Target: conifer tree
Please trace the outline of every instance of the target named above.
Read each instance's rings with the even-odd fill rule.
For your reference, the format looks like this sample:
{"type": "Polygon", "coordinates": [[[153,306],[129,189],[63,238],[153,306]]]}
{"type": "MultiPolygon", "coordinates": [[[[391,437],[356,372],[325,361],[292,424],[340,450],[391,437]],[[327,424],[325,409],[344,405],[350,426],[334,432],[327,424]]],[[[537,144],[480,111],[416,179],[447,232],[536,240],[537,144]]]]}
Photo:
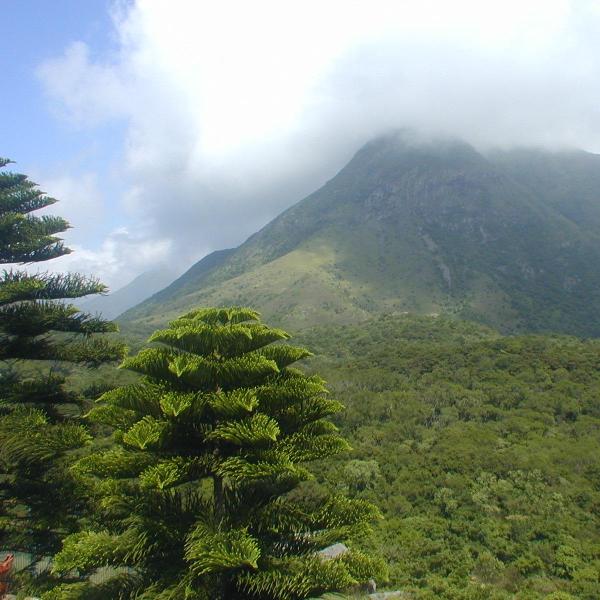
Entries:
{"type": "MultiPolygon", "coordinates": [[[[66,361],[94,365],[124,357],[123,343],[96,338],[94,334],[115,331],[115,325],[100,318],[80,312],[64,300],[104,292],[107,288],[94,279],[81,276],[43,273],[33,274],[13,266],[0,275],[0,546],[28,552],[38,556],[56,551],[60,538],[56,528],[65,526],[67,485],[60,458],[67,450],[79,446],[90,438],[85,428],[63,408],[78,403],[81,399],[65,389],[63,377],[51,372],[46,375],[31,375],[31,367],[33,361],[66,361]]],[[[0,264],[13,265],[44,262],[71,252],[56,235],[70,226],[63,218],[51,216],[34,216],[33,212],[54,204],[56,200],[48,196],[24,175],[3,171],[0,175],[0,264]]],[[[0,158],[0,168],[11,162],[0,158]]]]}
{"type": "Polygon", "coordinates": [[[115,426],[115,447],[81,460],[74,469],[95,480],[101,499],[97,529],[68,536],[54,564],[57,572],[77,570],[83,575],[103,566],[127,568],[99,587],[82,582],[55,590],[56,598],[219,599],[293,600],[307,598],[360,583],[382,571],[381,562],[354,550],[328,561],[318,551],[365,531],[379,513],[373,504],[336,495],[316,497],[302,493],[300,485],[311,478],[307,463],[343,452],[349,447],[328,418],[343,407],[328,396],[323,380],[292,368],[293,363],[310,355],[306,350],[279,342],[288,339],[286,332],[262,324],[257,313],[245,308],[192,310],[149,338],[155,345],[124,361],[122,367],[142,374],[141,382],[106,392],[89,415],[94,421],[115,426]]]}

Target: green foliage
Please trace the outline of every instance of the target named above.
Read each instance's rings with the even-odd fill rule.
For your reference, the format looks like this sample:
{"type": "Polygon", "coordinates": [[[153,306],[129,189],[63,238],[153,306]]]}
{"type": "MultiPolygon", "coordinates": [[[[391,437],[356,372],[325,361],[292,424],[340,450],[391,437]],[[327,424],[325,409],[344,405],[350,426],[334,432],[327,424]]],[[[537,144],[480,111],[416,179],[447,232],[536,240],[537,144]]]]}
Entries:
{"type": "MultiPolygon", "coordinates": [[[[116,326],[97,317],[83,313],[62,300],[106,292],[106,287],[94,279],[75,274],[55,275],[46,273],[30,274],[25,271],[5,270],[0,278],[0,360],[21,359],[53,359],[95,363],[122,358],[123,344],[106,342],[89,352],[92,358],[80,347],[68,355],[68,345],[61,336],[51,335],[60,332],[88,337],[93,334],[115,331],[116,326]]],[[[23,174],[0,173],[0,263],[8,264],[46,261],[71,252],[56,235],[70,227],[64,219],[48,216],[37,217],[30,213],[53,204],[57,201],[47,196],[23,174]]]]}
{"type": "Polygon", "coordinates": [[[537,599],[570,597],[590,600],[600,597],[600,445],[597,433],[600,423],[600,342],[555,336],[503,337],[485,328],[444,318],[384,317],[359,326],[319,328],[305,333],[301,340],[315,349],[319,372],[326,376],[334,393],[343,393],[347,409],[335,416],[335,422],[353,446],[352,461],[332,461],[316,475],[329,486],[346,490],[351,497],[378,502],[386,518],[377,524],[375,549],[385,556],[390,567],[390,587],[411,593],[415,599],[537,599]]]}
{"type": "MultiPolygon", "coordinates": [[[[48,216],[39,217],[33,216],[29,213],[54,204],[56,200],[46,195],[24,175],[3,171],[0,175],[0,238],[3,242],[0,252],[0,262],[13,263],[38,262],[61,256],[70,252],[62,243],[61,239],[55,236],[69,227],[68,223],[60,218],[48,216]]],[[[0,167],[5,167],[10,161],[2,158],[0,167]]]]}
{"type": "MultiPolygon", "coordinates": [[[[125,348],[121,342],[95,335],[117,331],[116,325],[80,311],[64,300],[104,292],[107,288],[95,279],[73,274],[32,273],[12,268],[0,274],[0,547],[33,555],[34,562],[57,551],[62,535],[75,529],[83,503],[82,490],[68,471],[70,452],[90,442],[91,435],[78,419],[86,398],[69,387],[63,372],[67,363],[95,366],[122,358],[125,348]]],[[[70,252],[58,235],[70,226],[63,218],[48,216],[36,216],[31,213],[56,203],[24,175],[3,171],[0,175],[0,264],[20,264],[47,261],[70,252]]],[[[36,579],[33,566],[29,574],[32,580],[36,579]]],[[[0,168],[11,161],[2,159],[0,168]]]]}
{"type": "Polygon", "coordinates": [[[97,566],[111,565],[127,559],[130,540],[122,536],[115,536],[105,531],[103,532],[82,532],[74,534],[67,539],[61,551],[55,558],[53,568],[59,572],[67,572],[73,569],[78,569],[84,572],[89,572],[97,566]]]}
{"type": "Polygon", "coordinates": [[[210,530],[204,523],[200,523],[188,536],[185,545],[185,557],[195,577],[217,572],[225,572],[240,569],[249,569],[254,570],[258,569],[258,561],[261,555],[261,551],[257,540],[245,530],[233,530],[215,532],[210,530]]]}
{"type": "MultiPolygon", "coordinates": [[[[317,552],[335,542],[363,536],[380,514],[371,502],[330,494],[315,502],[299,485],[312,479],[307,463],[347,451],[349,447],[329,418],[343,408],[339,402],[329,399],[323,381],[288,366],[310,355],[306,350],[278,343],[290,336],[258,322],[258,313],[246,308],[193,310],[150,337],[157,344],[125,360],[122,367],[143,375],[140,382],[106,392],[88,417],[96,422],[114,427],[114,446],[81,459],[72,469],[87,480],[98,498],[97,529],[69,536],[55,562],[56,573],[89,572],[101,567],[130,568],[139,578],[135,587],[121,573],[112,593],[121,598],[250,598],[294,600],[363,583],[382,570],[382,561],[353,550],[337,560],[323,560],[317,552]]],[[[61,590],[76,597],[95,593],[93,587],[77,584],[61,590]]]]}

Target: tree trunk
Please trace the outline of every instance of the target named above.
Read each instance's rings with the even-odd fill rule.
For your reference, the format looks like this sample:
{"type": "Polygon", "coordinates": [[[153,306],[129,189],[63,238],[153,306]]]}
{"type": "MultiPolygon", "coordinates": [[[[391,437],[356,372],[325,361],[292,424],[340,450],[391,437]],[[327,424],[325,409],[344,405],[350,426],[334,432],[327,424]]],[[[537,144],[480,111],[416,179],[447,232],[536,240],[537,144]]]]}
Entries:
{"type": "Polygon", "coordinates": [[[224,501],[223,484],[223,479],[218,476],[213,476],[214,486],[214,514],[218,522],[222,522],[221,521],[225,513],[224,501]]]}

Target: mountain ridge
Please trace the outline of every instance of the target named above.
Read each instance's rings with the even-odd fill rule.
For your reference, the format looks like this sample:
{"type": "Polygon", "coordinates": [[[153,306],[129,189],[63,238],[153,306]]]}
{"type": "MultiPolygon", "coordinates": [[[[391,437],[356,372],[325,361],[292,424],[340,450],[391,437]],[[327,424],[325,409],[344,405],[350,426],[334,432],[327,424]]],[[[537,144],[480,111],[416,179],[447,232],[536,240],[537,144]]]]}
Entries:
{"type": "Polygon", "coordinates": [[[196,305],[250,304],[260,309],[272,322],[297,329],[328,322],[346,323],[385,313],[444,313],[481,322],[506,331],[558,331],[567,333],[600,335],[600,175],[600,155],[576,154],[581,160],[561,163],[560,155],[529,151],[528,160],[519,157],[519,151],[484,155],[465,143],[454,140],[423,141],[401,132],[379,138],[364,145],[341,171],[310,195],[279,215],[237,248],[214,253],[196,264],[170,287],[122,315],[122,321],[150,329],[196,305]],[[546,187],[539,184],[544,172],[544,160],[553,164],[546,187]],[[579,204],[583,206],[579,219],[572,218],[579,204]],[[537,171],[527,166],[536,163],[537,171]]]}

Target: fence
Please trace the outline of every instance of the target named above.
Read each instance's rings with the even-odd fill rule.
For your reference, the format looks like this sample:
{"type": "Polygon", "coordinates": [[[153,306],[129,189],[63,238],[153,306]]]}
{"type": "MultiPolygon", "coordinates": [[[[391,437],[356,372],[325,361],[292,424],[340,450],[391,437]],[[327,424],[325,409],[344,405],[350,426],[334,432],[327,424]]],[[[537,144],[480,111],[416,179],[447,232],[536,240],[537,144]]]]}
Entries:
{"type": "MultiPolygon", "coordinates": [[[[9,593],[15,594],[19,591],[15,586],[14,576],[20,572],[28,570],[35,575],[40,575],[51,570],[52,564],[51,557],[44,557],[40,559],[36,559],[33,554],[22,552],[15,552],[0,549],[0,600],[3,600],[5,595],[9,593]],[[3,558],[9,556],[13,556],[7,569],[2,570],[3,558]]],[[[89,578],[93,583],[98,584],[102,583],[113,577],[120,572],[127,571],[127,569],[118,569],[107,567],[103,567],[95,571],[89,578]]],[[[74,577],[78,574],[73,573],[74,577]]]]}

